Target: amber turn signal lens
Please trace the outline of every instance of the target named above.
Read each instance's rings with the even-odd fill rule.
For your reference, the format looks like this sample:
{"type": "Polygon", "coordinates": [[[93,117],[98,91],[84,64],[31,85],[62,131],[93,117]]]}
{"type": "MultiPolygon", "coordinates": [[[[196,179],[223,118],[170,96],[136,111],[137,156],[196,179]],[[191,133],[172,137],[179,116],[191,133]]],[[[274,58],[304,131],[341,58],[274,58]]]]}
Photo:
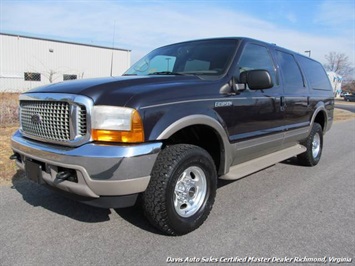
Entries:
{"type": "Polygon", "coordinates": [[[131,118],[131,130],[129,131],[110,130],[98,129],[93,129],[92,132],[92,137],[94,141],[113,142],[131,143],[135,143],[144,142],[144,132],[142,120],[139,114],[135,109],[132,113],[131,118]]]}

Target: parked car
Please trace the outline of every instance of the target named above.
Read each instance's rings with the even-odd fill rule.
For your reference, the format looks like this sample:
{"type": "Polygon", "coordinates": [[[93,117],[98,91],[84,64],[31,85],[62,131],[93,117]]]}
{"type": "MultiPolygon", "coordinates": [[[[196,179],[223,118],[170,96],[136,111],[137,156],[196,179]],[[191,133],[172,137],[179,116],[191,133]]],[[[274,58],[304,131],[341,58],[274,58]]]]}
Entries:
{"type": "Polygon", "coordinates": [[[350,93],[342,91],[340,94],[341,97],[345,97],[345,96],[350,94],[350,93]]]}
{"type": "Polygon", "coordinates": [[[350,102],[355,101],[355,94],[346,94],[348,95],[344,95],[344,99],[345,101],[349,101],[350,102]]]}
{"type": "Polygon", "coordinates": [[[253,39],[236,37],[199,40],[173,44],[156,49],[135,64],[121,77],[114,77],[63,82],[34,89],[20,96],[20,128],[12,137],[13,160],[25,171],[28,178],[90,205],[108,208],[128,207],[135,204],[140,195],[146,217],[156,228],[169,235],[181,235],[191,232],[203,224],[210,212],[215,200],[218,179],[235,180],[296,155],[302,165],[316,166],[321,158],[323,146],[323,136],[331,127],[333,120],[334,101],[332,88],[326,73],[321,64],[313,59],[280,47],[253,39]]]}

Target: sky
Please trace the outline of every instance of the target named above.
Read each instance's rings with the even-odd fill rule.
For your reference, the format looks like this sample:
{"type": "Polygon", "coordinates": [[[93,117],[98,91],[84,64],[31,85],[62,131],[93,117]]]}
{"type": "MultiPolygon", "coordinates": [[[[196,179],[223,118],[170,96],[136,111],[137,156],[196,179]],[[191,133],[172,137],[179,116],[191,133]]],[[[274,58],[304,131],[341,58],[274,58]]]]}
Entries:
{"type": "Polygon", "coordinates": [[[311,56],[322,63],[326,63],[325,55],[332,51],[346,54],[353,67],[355,66],[355,0],[176,0],[172,1],[152,0],[141,1],[129,0],[64,0],[58,1],[36,0],[0,0],[0,32],[35,37],[127,49],[132,50],[131,59],[133,63],[150,51],[157,47],[176,42],[197,39],[216,37],[245,36],[269,42],[308,55],[305,51],[311,51],[311,56]]]}

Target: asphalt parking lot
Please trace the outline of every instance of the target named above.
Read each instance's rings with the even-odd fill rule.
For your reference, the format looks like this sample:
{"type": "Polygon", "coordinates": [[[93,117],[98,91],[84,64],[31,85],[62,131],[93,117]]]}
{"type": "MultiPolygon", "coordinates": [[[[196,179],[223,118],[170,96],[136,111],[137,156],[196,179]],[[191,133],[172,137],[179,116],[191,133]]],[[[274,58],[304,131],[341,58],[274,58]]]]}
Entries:
{"type": "Polygon", "coordinates": [[[162,235],[148,224],[139,208],[108,210],[90,207],[64,198],[25,179],[15,180],[13,184],[0,187],[1,234],[0,239],[0,265],[163,265],[175,261],[205,262],[229,264],[243,263],[244,259],[263,265],[285,262],[289,264],[305,265],[311,259],[325,259],[328,265],[336,264],[336,259],[345,259],[354,265],[355,241],[355,137],[355,120],[334,123],[332,130],[325,136],[323,156],[319,165],[312,168],[298,166],[294,158],[275,165],[237,181],[231,182],[220,182],[214,207],[208,219],[202,227],[187,235],[180,237],[170,237],[162,235]],[[269,262],[261,262],[262,257],[269,262]]]}

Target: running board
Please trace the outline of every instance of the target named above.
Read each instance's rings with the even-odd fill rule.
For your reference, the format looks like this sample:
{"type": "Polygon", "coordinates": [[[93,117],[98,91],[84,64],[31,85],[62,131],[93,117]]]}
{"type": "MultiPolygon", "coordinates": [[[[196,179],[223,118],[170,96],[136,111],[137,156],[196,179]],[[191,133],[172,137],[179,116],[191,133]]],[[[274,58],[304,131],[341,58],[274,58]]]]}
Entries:
{"type": "Polygon", "coordinates": [[[218,178],[228,180],[235,180],[243,177],[263,169],[282,161],[302,153],[308,150],[304,146],[297,144],[297,145],[269,154],[265,155],[265,156],[248,161],[235,166],[231,167],[229,172],[225,175],[218,178]]]}

